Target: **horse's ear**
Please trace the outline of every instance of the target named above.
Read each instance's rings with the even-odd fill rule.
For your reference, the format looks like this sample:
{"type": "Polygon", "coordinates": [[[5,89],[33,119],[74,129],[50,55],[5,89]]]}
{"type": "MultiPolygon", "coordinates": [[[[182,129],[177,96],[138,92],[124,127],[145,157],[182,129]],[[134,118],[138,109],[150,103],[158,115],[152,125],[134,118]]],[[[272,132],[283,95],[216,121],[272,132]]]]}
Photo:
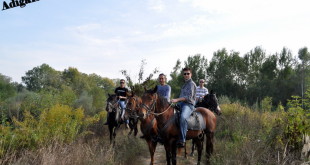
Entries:
{"type": "Polygon", "coordinates": [[[145,86],[144,85],[144,90],[146,93],[147,90],[145,86]]]}
{"type": "Polygon", "coordinates": [[[210,94],[215,94],[213,90],[212,91],[211,89],[210,94]]]}
{"type": "Polygon", "coordinates": [[[108,96],[111,97],[111,96],[108,92],[108,96]]]}
{"type": "Polygon", "coordinates": [[[157,84],[153,90],[153,93],[156,93],[157,91],[157,87],[158,89],[157,84]]]}

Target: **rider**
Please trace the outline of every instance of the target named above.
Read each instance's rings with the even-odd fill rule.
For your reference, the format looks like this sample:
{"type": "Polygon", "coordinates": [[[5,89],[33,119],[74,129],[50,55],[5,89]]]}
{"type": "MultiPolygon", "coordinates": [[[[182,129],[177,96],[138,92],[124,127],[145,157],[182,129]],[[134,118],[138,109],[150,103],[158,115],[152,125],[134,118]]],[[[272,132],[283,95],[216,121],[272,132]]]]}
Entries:
{"type": "Polygon", "coordinates": [[[158,85],[157,86],[157,94],[167,99],[168,102],[170,102],[171,88],[167,83],[166,85],[166,81],[167,79],[165,74],[161,73],[158,78],[158,80],[160,84],[158,85]]]}
{"type": "Polygon", "coordinates": [[[204,96],[208,94],[208,90],[205,86],[204,88],[205,81],[204,79],[200,79],[199,82],[199,86],[197,87],[196,94],[196,104],[202,100],[204,96]]]}
{"type": "MultiPolygon", "coordinates": [[[[122,79],[120,81],[120,86],[115,89],[115,94],[117,95],[119,106],[120,104],[121,110],[121,118],[124,122],[124,117],[125,113],[126,103],[125,104],[127,97],[128,90],[125,86],[125,81],[126,80],[122,79]]],[[[126,126],[128,129],[129,127],[128,125],[129,121],[129,120],[125,120],[126,126]]]]}
{"type": "Polygon", "coordinates": [[[184,147],[186,139],[187,127],[187,123],[186,119],[190,116],[194,109],[195,100],[196,92],[196,85],[191,78],[192,75],[191,70],[190,68],[184,68],[183,71],[183,75],[185,82],[181,89],[181,92],[179,98],[173,99],[170,101],[173,103],[178,103],[180,107],[181,111],[180,120],[180,136],[178,141],[177,144],[178,147],[184,147]]]}
{"type": "MultiPolygon", "coordinates": [[[[170,102],[171,90],[171,89],[170,85],[166,84],[167,79],[165,74],[161,73],[158,78],[158,80],[160,84],[156,86],[157,90],[157,94],[162,97],[163,97],[168,101],[166,102],[170,102]]],[[[163,139],[161,137],[159,133],[157,136],[153,137],[153,139],[151,140],[163,143],[163,139]]],[[[144,134],[143,136],[139,137],[141,138],[145,138],[144,134]]]]}
{"type": "MultiPolygon", "coordinates": [[[[120,86],[115,89],[115,93],[117,97],[118,101],[119,106],[120,104],[121,110],[121,119],[124,120],[125,110],[126,105],[125,102],[127,98],[127,96],[126,98],[128,90],[125,86],[125,81],[126,80],[122,79],[120,81],[120,86]]],[[[126,127],[129,128],[129,124],[128,126],[129,120],[126,120],[125,123],[126,123],[126,127]]],[[[107,122],[103,125],[108,125],[109,121],[107,119],[107,122]]]]}

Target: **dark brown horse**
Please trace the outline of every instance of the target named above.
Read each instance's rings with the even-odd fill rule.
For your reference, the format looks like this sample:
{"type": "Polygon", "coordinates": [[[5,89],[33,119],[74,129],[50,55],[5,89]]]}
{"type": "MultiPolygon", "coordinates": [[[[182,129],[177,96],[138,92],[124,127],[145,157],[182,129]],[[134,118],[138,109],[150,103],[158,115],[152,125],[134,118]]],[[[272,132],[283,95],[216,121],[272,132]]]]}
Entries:
{"type": "Polygon", "coordinates": [[[115,144],[115,140],[116,134],[117,129],[119,128],[121,123],[120,120],[120,111],[119,106],[117,100],[117,98],[115,94],[110,95],[109,93],[106,105],[106,111],[109,113],[108,116],[107,120],[109,121],[108,124],[109,131],[110,135],[110,144],[115,144]]]}
{"type": "MultiPolygon", "coordinates": [[[[167,101],[156,94],[156,87],[155,90],[146,91],[142,97],[142,102],[141,107],[139,110],[139,115],[145,119],[145,118],[151,114],[155,115],[157,121],[158,133],[163,140],[164,140],[164,144],[166,152],[166,156],[167,164],[169,165],[171,164],[176,165],[176,141],[179,139],[180,129],[176,122],[178,119],[174,112],[174,109],[167,101]]],[[[214,133],[216,126],[216,118],[214,114],[209,110],[205,108],[200,107],[195,110],[203,115],[204,122],[206,129],[202,130],[188,130],[186,137],[186,139],[193,139],[197,147],[198,155],[198,160],[197,164],[200,164],[202,151],[203,147],[203,142],[201,139],[205,133],[206,137],[206,156],[208,161],[213,151],[213,145],[214,133]]]]}
{"type": "MultiPolygon", "coordinates": [[[[141,122],[140,127],[140,129],[143,134],[143,136],[142,136],[146,141],[147,142],[151,158],[151,160],[150,165],[153,165],[154,163],[154,155],[156,148],[157,144],[156,139],[158,133],[157,132],[157,122],[154,116],[155,115],[150,114],[144,118],[139,118],[141,122]]],[[[128,116],[132,116],[136,115],[139,107],[142,103],[142,101],[140,97],[136,96],[131,96],[133,97],[129,97],[127,105],[128,108],[129,106],[131,110],[127,110],[126,113],[129,113],[128,116]]]]}

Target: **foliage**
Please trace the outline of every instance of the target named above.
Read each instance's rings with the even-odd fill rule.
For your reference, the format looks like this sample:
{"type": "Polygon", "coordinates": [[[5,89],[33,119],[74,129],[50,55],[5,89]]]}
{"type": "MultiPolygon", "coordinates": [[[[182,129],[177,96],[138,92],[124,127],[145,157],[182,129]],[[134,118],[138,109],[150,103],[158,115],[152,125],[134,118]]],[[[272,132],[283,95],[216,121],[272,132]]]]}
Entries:
{"type": "Polygon", "coordinates": [[[6,99],[15,95],[17,91],[16,90],[15,86],[11,83],[11,78],[8,77],[3,75],[0,72],[0,102],[5,100],[6,99]]]}
{"type": "Polygon", "coordinates": [[[270,97],[266,97],[262,100],[261,105],[261,107],[262,111],[266,112],[270,112],[272,109],[272,98],[270,97]]]}
{"type": "Polygon", "coordinates": [[[142,59],[141,64],[138,77],[138,82],[136,83],[132,80],[131,76],[127,73],[127,70],[121,70],[121,72],[125,77],[126,78],[128,87],[129,87],[134,94],[140,96],[144,93],[145,89],[149,89],[154,88],[157,84],[157,80],[152,78],[154,77],[153,76],[159,72],[156,67],[155,69],[154,69],[152,73],[150,73],[145,79],[143,75],[145,74],[144,71],[144,67],[146,64],[145,60],[143,60],[142,59]]]}
{"type": "Polygon", "coordinates": [[[25,111],[23,114],[23,120],[19,120],[13,117],[13,121],[12,125],[0,125],[0,157],[7,152],[10,152],[16,150],[28,148],[35,148],[46,145],[52,142],[68,143],[74,141],[77,137],[82,131],[81,129],[84,124],[85,117],[82,109],[73,109],[66,105],[59,105],[57,104],[49,109],[43,111],[38,118],[32,115],[30,111],[25,111]]]}

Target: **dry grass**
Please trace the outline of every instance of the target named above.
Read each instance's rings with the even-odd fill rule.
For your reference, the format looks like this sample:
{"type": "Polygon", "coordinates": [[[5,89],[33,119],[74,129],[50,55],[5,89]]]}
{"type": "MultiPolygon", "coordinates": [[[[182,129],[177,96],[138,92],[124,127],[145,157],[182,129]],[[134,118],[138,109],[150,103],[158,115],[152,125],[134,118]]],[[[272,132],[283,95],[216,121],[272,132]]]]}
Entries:
{"type": "Polygon", "coordinates": [[[56,142],[45,147],[43,147],[34,151],[28,150],[16,152],[8,154],[1,159],[0,160],[0,164],[28,165],[90,165],[88,164],[96,165],[102,164],[107,165],[140,164],[139,161],[135,160],[138,157],[142,155],[147,155],[148,153],[145,142],[136,137],[127,137],[127,130],[120,130],[117,137],[115,146],[110,145],[109,139],[107,134],[105,132],[103,137],[93,136],[89,136],[70,144],[61,144],[56,142]]]}

